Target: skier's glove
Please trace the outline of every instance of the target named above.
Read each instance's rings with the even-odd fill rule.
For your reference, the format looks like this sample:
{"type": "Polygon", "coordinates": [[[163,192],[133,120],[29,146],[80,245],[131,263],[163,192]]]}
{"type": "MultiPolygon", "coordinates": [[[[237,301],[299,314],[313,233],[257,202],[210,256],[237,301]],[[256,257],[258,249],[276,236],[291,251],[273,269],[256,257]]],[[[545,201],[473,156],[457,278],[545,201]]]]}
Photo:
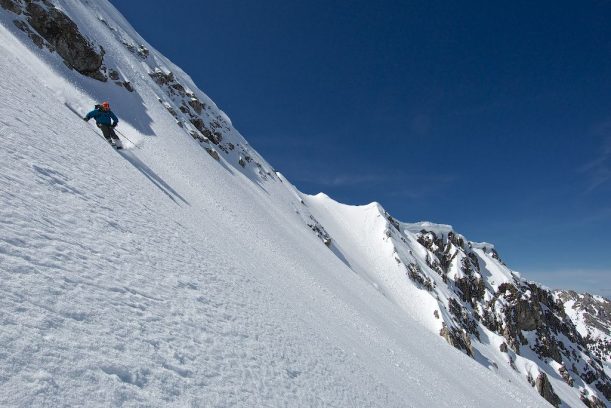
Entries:
{"type": "Polygon", "coordinates": [[[89,119],[85,117],[82,119],[86,122],[88,122],[89,119]]]}
{"type": "Polygon", "coordinates": [[[116,122],[115,124],[114,124],[110,127],[114,128],[112,129],[116,128],[117,124],[116,122]]]}

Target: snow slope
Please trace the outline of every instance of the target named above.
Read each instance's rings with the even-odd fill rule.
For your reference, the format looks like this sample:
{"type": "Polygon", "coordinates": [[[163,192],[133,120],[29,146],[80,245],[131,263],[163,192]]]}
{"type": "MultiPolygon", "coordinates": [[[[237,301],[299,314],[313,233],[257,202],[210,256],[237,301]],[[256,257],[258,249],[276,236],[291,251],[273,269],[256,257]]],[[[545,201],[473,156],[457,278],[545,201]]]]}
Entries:
{"type": "MultiPolygon", "coordinates": [[[[385,265],[370,264],[370,258],[357,254],[366,247],[343,246],[340,234],[329,250],[311,230],[331,228],[339,219],[318,220],[295,189],[251,148],[227,118],[183,72],[149,46],[109,3],[64,0],[52,2],[76,22],[83,34],[106,49],[105,62],[133,85],[134,93],[110,82],[103,83],[69,70],[57,54],[36,47],[12,22],[17,17],[3,8],[0,14],[0,189],[0,406],[258,406],[349,406],[532,407],[548,405],[518,374],[492,375],[489,369],[446,344],[430,324],[401,303],[399,293],[379,288],[392,288],[392,277],[384,275],[385,265]],[[122,121],[119,130],[137,144],[120,153],[111,149],[93,126],[79,119],[95,102],[109,98],[122,121]],[[185,98],[196,99],[207,106],[203,114],[208,128],[216,121],[224,142],[217,144],[196,136],[188,114],[179,109],[185,98]],[[175,93],[150,73],[169,72],[188,91],[175,93]],[[144,45],[151,53],[144,59],[127,48],[126,43],[144,45]]],[[[355,215],[375,217],[375,204],[355,215]]]]}

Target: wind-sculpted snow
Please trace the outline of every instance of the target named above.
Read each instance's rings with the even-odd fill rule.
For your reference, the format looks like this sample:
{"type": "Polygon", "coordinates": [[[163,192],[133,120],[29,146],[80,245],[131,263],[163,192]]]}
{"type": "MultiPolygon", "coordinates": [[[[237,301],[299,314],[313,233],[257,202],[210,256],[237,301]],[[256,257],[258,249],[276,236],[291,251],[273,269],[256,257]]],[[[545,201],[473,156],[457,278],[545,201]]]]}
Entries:
{"type": "MultiPolygon", "coordinates": [[[[104,59],[111,81],[101,82],[71,70],[55,52],[38,46],[13,21],[22,17],[5,8],[0,14],[0,179],[0,406],[34,407],[51,406],[173,406],[258,407],[262,406],[503,407],[546,406],[545,402],[519,373],[508,370],[502,375],[446,345],[438,332],[439,325],[417,311],[437,304],[421,286],[406,286],[387,266],[408,259],[383,220],[378,223],[379,205],[369,205],[362,234],[380,233],[387,239],[380,244],[377,235],[368,236],[372,247],[353,248],[325,214],[319,211],[255,152],[211,100],[181,71],[144,41],[107,1],[52,1],[77,26],[83,37],[105,50],[104,59]],[[97,102],[108,99],[121,121],[118,129],[139,147],[125,141],[128,150],[118,154],[99,135],[98,129],[78,118],[97,102]],[[157,81],[154,72],[172,73],[172,82],[157,81]],[[379,251],[393,259],[379,258],[381,264],[367,262],[379,251]],[[369,251],[370,257],[357,255],[356,250],[369,251]]],[[[430,278],[438,287],[441,278],[430,278]]]]}

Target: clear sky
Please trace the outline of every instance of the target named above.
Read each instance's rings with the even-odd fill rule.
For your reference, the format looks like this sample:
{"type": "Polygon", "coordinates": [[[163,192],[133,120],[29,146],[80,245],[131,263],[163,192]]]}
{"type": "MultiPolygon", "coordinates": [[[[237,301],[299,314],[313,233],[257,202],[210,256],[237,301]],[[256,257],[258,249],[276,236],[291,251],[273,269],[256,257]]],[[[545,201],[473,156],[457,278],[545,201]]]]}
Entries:
{"type": "Polygon", "coordinates": [[[451,224],[470,240],[494,242],[508,266],[551,287],[574,288],[611,296],[611,25],[611,1],[408,1],[254,0],[166,1],[111,0],[147,41],[190,74],[196,83],[231,117],[235,126],[265,158],[307,194],[322,191],[340,201],[358,205],[378,200],[392,215],[406,222],[425,220],[451,224]]]}

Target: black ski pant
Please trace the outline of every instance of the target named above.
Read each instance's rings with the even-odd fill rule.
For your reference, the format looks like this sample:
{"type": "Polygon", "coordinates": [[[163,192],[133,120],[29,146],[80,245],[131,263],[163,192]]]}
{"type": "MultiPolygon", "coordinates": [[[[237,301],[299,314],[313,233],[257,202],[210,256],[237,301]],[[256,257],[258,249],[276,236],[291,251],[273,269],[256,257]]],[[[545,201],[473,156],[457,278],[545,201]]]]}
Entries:
{"type": "Polygon", "coordinates": [[[106,140],[110,142],[112,138],[112,140],[117,140],[119,139],[114,130],[111,126],[102,124],[98,124],[98,126],[101,130],[106,140]]]}

